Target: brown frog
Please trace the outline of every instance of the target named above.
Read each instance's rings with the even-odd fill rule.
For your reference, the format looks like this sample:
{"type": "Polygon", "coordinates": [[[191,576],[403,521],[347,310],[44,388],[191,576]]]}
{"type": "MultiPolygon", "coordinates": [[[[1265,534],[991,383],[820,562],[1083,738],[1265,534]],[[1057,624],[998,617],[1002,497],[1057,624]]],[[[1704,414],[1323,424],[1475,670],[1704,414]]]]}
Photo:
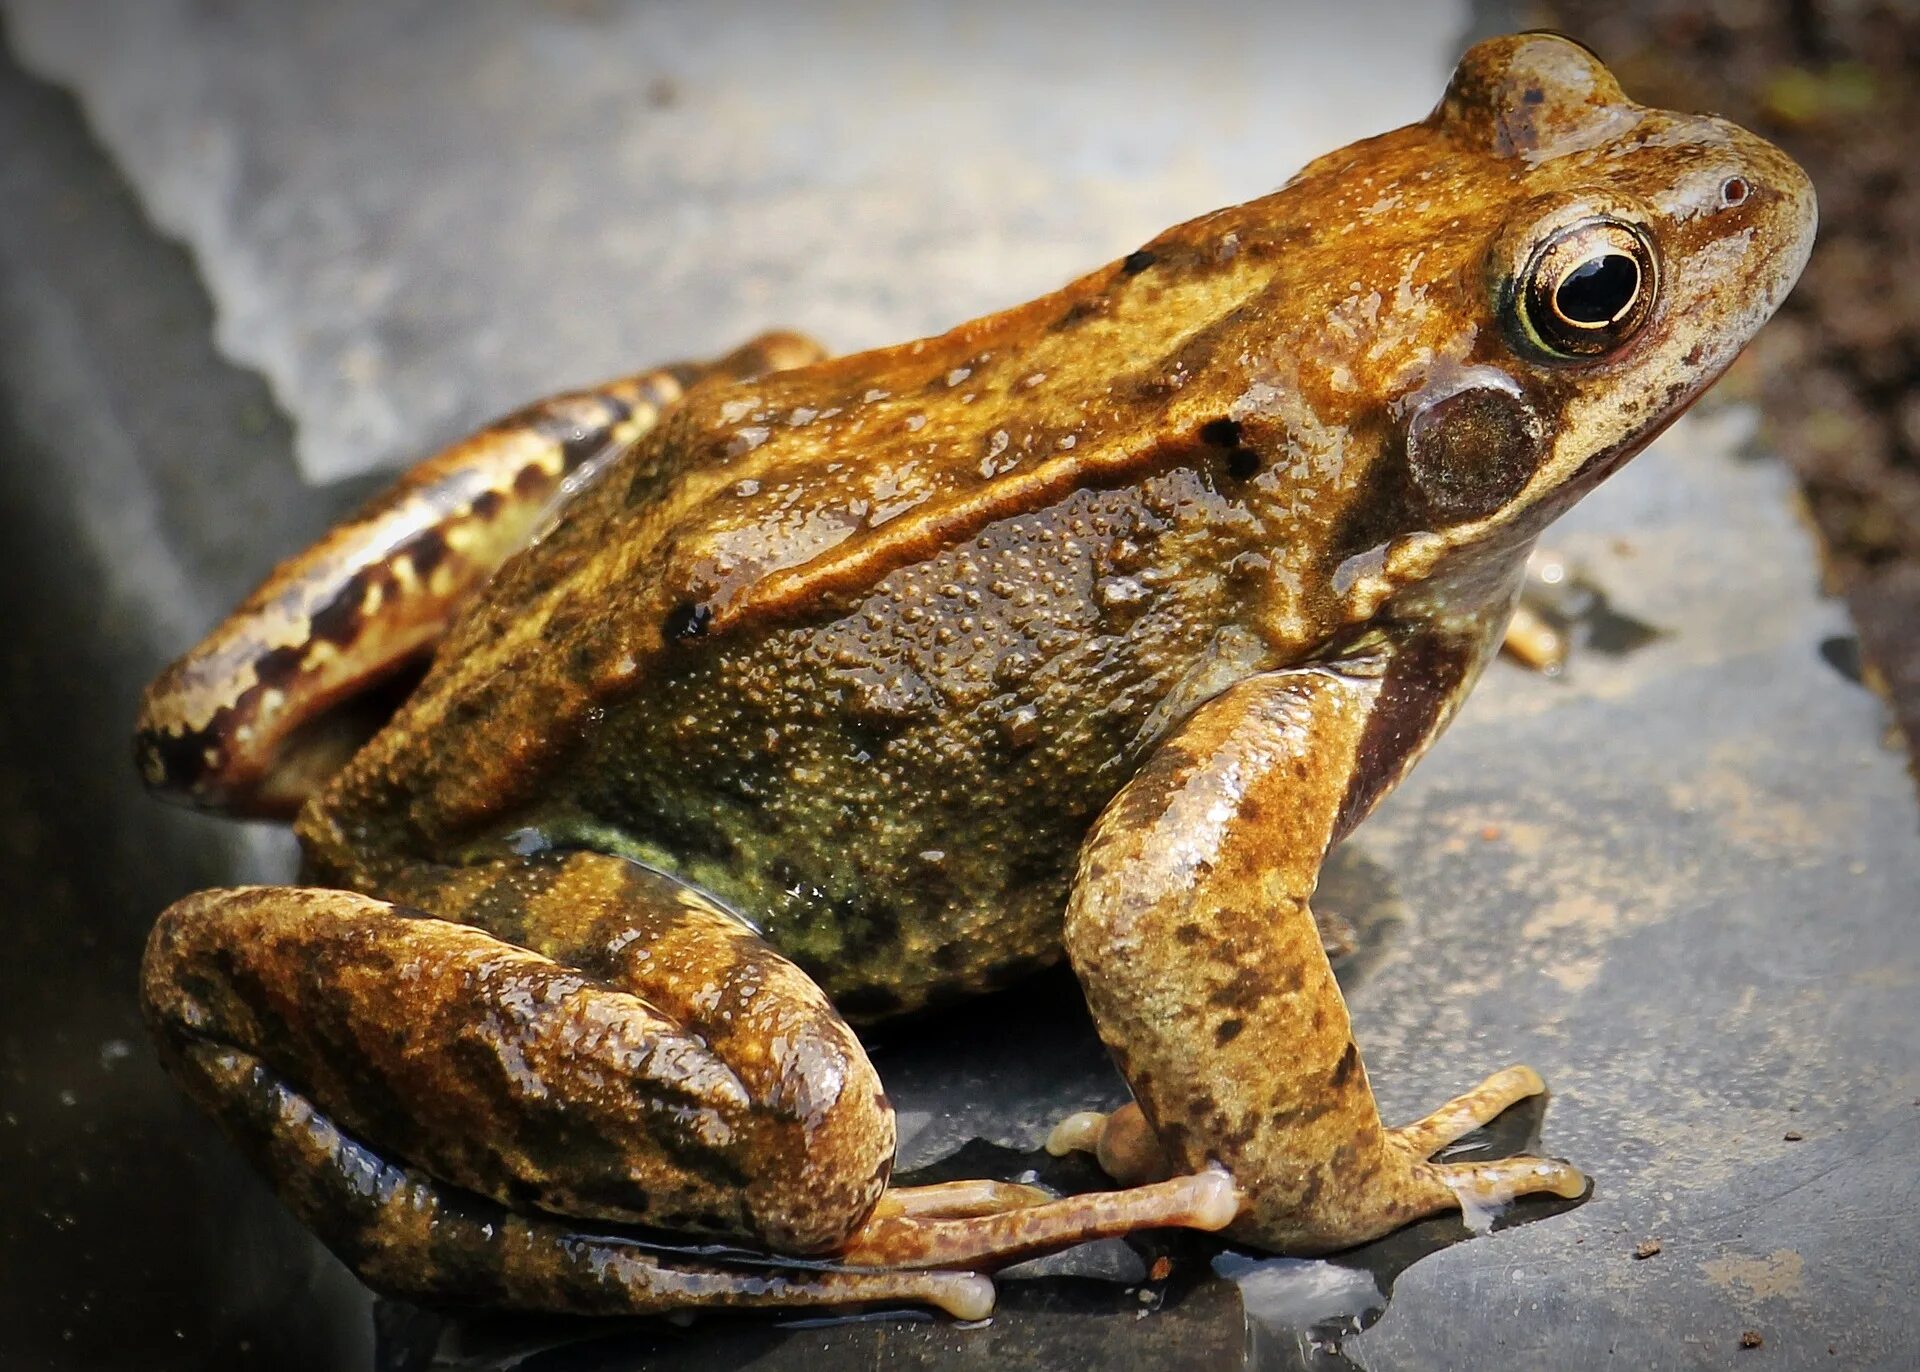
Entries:
{"type": "Polygon", "coordinates": [[[309,886],[200,892],[161,916],[144,961],[144,1003],[170,1066],[314,1229],[371,1285],[410,1298],[584,1312],[913,1300],[983,1316],[995,1266],[1101,1235],[1184,1224],[1289,1253],[1335,1250],[1459,1204],[1585,1187],[1573,1166],[1530,1157],[1439,1164],[1435,1151],[1543,1084],[1515,1067],[1411,1126],[1383,1127],[1309,904],[1323,859],[1431,745],[1500,641],[1530,545],[1547,523],[1649,441],[1716,378],[1785,297],[1809,252],[1816,212],[1806,177],[1776,149],[1725,122],[1635,106],[1584,48],[1535,34],[1473,47],[1429,119],[1322,157],[1272,195],[1191,221],[1056,293],[930,339],[831,361],[792,335],[537,404],[438,456],[267,584],[148,692],[138,751],[149,784],[210,810],[297,815],[309,886]],[[889,1189],[895,1122],[850,1025],[1010,982],[1066,954],[1135,1100],[1112,1117],[1068,1120],[1054,1145],[1095,1147],[1118,1188],[1080,1197],[990,1181],[889,1189]],[[429,651],[426,676],[364,747],[344,718],[429,651]],[[635,1237],[662,1233],[746,1252],[697,1254],[635,1237]]]}

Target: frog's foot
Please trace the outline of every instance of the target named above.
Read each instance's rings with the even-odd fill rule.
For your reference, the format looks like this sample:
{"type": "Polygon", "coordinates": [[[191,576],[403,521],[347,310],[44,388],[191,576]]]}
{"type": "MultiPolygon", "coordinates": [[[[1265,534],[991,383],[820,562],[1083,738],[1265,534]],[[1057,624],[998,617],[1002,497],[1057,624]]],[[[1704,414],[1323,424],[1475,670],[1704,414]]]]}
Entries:
{"type": "Polygon", "coordinates": [[[1492,1121],[1516,1102],[1547,1090],[1537,1071],[1520,1064],[1495,1073],[1472,1090],[1456,1098],[1414,1123],[1384,1131],[1388,1145],[1405,1156],[1410,1182],[1432,1202],[1431,1212],[1458,1207],[1470,1215],[1503,1205],[1523,1195],[1547,1193],[1571,1200],[1584,1194],[1589,1181],[1581,1171],[1564,1161],[1526,1156],[1464,1162],[1434,1162],[1431,1156],[1473,1130],[1492,1121]]]}
{"type": "MultiPolygon", "coordinates": [[[[143,966],[143,1002],[170,1066],[268,1170],[283,1198],[373,1285],[423,1300],[463,1299],[547,1311],[642,1311],[682,1304],[778,1304],[925,1299],[971,1317],[987,1303],[978,1281],[716,1274],[701,1266],[695,1283],[593,1231],[622,1223],[764,1252],[769,1269],[830,1263],[883,1197],[895,1145],[892,1113],[862,1047],[816,985],[742,924],[687,887],[619,859],[575,852],[464,868],[421,868],[391,875],[407,906],[340,890],[260,888],[205,892],[179,902],[157,920],[143,966]],[[407,1185],[408,1204],[356,1212],[349,1191],[370,1160],[407,1185]],[[626,1253],[604,1291],[579,1253],[626,1253]],[[440,1232],[468,1235],[474,1248],[436,1266],[440,1232]],[[323,1124],[340,1137],[331,1154],[314,1155],[305,1136],[323,1124]],[[427,910],[487,920],[488,929],[431,916],[427,910]]],[[[906,1198],[894,1213],[1031,1202],[1026,1187],[1007,1191],[906,1198]]]]}
{"type": "Polygon", "coordinates": [[[1537,1072],[1525,1065],[1514,1065],[1491,1075],[1472,1090],[1455,1098],[1416,1122],[1387,1130],[1388,1136],[1417,1157],[1426,1158],[1494,1119],[1519,1101],[1546,1092],[1546,1085],[1537,1072]]]}
{"type": "Polygon", "coordinates": [[[1215,1231],[1231,1223],[1240,1208],[1240,1194],[1226,1173],[1213,1169],[1121,1191],[1092,1193],[1038,1202],[1021,1195],[997,1211],[961,1215],[909,1214],[882,1204],[837,1255],[848,1266],[902,1270],[944,1268],[994,1269],[1091,1240],[1122,1236],[1140,1229],[1179,1227],[1215,1231]]]}
{"type": "Polygon", "coordinates": [[[1121,1183],[1132,1186],[1163,1179],[1170,1173],[1165,1154],[1136,1101],[1110,1113],[1078,1112],[1062,1119],[1052,1130],[1045,1145],[1049,1153],[1059,1157],[1075,1151],[1093,1152],[1102,1169],[1121,1183]]]}
{"type": "Polygon", "coordinates": [[[387,491],[308,550],[284,562],[213,632],[154,681],[143,697],[136,735],[137,759],[149,787],[199,808],[250,816],[289,817],[382,721],[375,703],[377,687],[426,657],[464,603],[508,556],[537,534],[548,511],[611,457],[633,445],[688,388],[710,375],[739,379],[807,363],[824,355],[817,345],[795,334],[771,332],[716,361],[674,364],[538,401],[499,420],[414,467],[387,491]]]}

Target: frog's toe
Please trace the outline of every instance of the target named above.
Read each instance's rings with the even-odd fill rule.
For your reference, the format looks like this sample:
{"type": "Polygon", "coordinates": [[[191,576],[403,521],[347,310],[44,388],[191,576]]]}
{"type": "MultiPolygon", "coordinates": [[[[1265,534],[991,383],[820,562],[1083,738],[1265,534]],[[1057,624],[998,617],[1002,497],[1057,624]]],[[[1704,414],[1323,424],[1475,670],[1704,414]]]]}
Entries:
{"type": "Polygon", "coordinates": [[[1166,1178],[1171,1172],[1164,1150],[1136,1101],[1108,1114],[1088,1111],[1070,1114],[1053,1127],[1045,1145],[1053,1156],[1063,1156],[1076,1151],[1092,1152],[1105,1172],[1125,1185],[1136,1186],[1166,1178]]]}
{"type": "Polygon", "coordinates": [[[1238,1214],[1242,1199],[1236,1184],[1223,1170],[1207,1170],[1121,1191],[1091,1193],[1032,1203],[1018,1203],[989,1212],[961,1216],[911,1215],[883,1202],[835,1257],[849,1267],[910,1270],[942,1268],[994,1269],[1086,1242],[1125,1235],[1139,1229],[1180,1227],[1214,1231],[1226,1227],[1238,1214]]]}
{"type": "Polygon", "coordinates": [[[1534,1069],[1518,1064],[1495,1073],[1473,1089],[1412,1124],[1386,1131],[1388,1142],[1407,1158],[1412,1188],[1425,1195],[1431,1210],[1458,1208],[1472,1220],[1525,1195],[1546,1193],[1572,1200],[1586,1193],[1588,1177],[1565,1161],[1524,1155],[1495,1159],[1455,1162],[1431,1162],[1434,1153],[1493,1120],[1518,1101],[1546,1092],[1544,1081],[1534,1069]]]}
{"type": "Polygon", "coordinates": [[[1470,1220],[1496,1210],[1525,1195],[1548,1194],[1571,1200],[1586,1194],[1589,1182],[1584,1172],[1561,1160],[1522,1155],[1505,1158],[1453,1163],[1425,1162],[1420,1169],[1452,1196],[1452,1201],[1470,1220]]]}
{"type": "Polygon", "coordinates": [[[984,1179],[974,1179],[911,1187],[892,1187],[883,1194],[874,1211],[874,1216],[953,1219],[978,1217],[1048,1203],[1057,1197],[1041,1187],[984,1179]]]}
{"type": "Polygon", "coordinates": [[[1545,1082],[1533,1068],[1517,1064],[1494,1073],[1470,1091],[1459,1096],[1423,1118],[1408,1125],[1387,1131],[1388,1135],[1416,1156],[1425,1159],[1477,1128],[1486,1125],[1518,1101],[1546,1092],[1545,1082]]]}

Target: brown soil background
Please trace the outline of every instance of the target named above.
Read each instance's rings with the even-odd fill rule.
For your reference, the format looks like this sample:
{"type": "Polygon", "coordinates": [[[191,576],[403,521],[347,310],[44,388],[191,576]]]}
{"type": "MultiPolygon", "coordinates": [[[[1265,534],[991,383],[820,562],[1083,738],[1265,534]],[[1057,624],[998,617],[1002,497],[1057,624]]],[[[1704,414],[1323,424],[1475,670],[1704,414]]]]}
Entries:
{"type": "Polygon", "coordinates": [[[1528,10],[1526,21],[1576,36],[1602,56],[1634,98],[1658,106],[1716,112],[1779,143],[1810,172],[1819,194],[1821,226],[1812,259],[1794,295],[1722,384],[1722,391],[1759,402],[1765,445],[1795,468],[1825,551],[1828,589],[1846,597],[1860,631],[1867,682],[1888,698],[1920,773],[1920,165],[1920,2],[1847,3],[1843,0],[1555,0],[1528,10]]]}

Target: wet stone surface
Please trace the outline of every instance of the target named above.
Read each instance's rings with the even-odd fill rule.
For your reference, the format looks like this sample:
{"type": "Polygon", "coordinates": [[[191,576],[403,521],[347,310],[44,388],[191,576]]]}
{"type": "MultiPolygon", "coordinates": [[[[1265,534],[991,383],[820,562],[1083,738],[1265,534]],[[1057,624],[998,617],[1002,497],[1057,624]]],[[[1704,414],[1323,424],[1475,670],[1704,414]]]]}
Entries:
{"type": "MultiPolygon", "coordinates": [[[[0,961],[0,1364],[23,1367],[1900,1367],[1920,1248],[1908,1221],[1919,1137],[1920,822],[1882,707],[1846,673],[1850,624],[1822,599],[1784,470],[1750,451],[1750,419],[1739,409],[1680,424],[1551,535],[1551,546],[1604,599],[1568,602],[1580,646],[1562,677],[1498,663],[1438,749],[1337,858],[1321,899],[1354,921],[1360,944],[1343,972],[1367,1064],[1387,1116],[1404,1120],[1502,1064],[1524,1060],[1557,1094],[1469,1145],[1501,1152],[1536,1146],[1588,1169],[1591,1198],[1574,1207],[1526,1205],[1471,1236],[1459,1219],[1430,1222],[1332,1263],[1263,1259],[1189,1239],[1108,1244],[1004,1282],[1000,1313],[980,1329],[900,1314],[831,1325],[454,1320],[373,1301],[283,1214],[150,1059],[132,999],[133,965],[153,914],[194,885],[287,877],[293,861],[270,834],[164,812],[138,793],[124,747],[139,684],[278,555],[359,499],[364,485],[308,485],[301,460],[335,470],[358,429],[319,439],[328,333],[289,302],[325,283],[299,277],[250,307],[281,315],[283,420],[260,380],[215,355],[242,335],[222,270],[268,249],[169,245],[150,223],[184,231],[157,188],[172,173],[129,144],[118,167],[87,140],[80,107],[54,87],[0,65],[0,502],[14,535],[0,544],[10,597],[0,714],[0,897],[9,913],[10,956],[0,961]]],[[[1126,180],[1131,165],[1109,149],[1079,168],[1110,198],[1066,215],[1024,163],[1006,163],[1003,220],[953,230],[954,203],[902,197],[898,221],[879,216],[870,291],[815,275],[786,240],[748,213],[724,235],[650,224],[647,243],[684,240],[659,296],[577,322],[578,302],[547,318],[539,347],[492,353],[456,334],[495,334],[588,252],[492,264],[487,287],[417,336],[404,293],[366,303],[358,327],[394,359],[360,382],[406,416],[366,453],[412,448],[527,392],[650,356],[655,308],[688,347],[725,341],[687,331],[702,302],[730,333],[780,321],[820,326],[838,345],[884,339],[1018,298],[1222,195],[1257,189],[1294,161],[1418,110],[1451,56],[1427,51],[1414,110],[1349,112],[1283,158],[1189,172],[1192,182],[1126,180]],[[838,314],[797,314],[762,288],[772,253],[838,314]],[[723,278],[716,257],[736,234],[768,233],[756,277],[723,278]]],[[[1122,1100],[1067,978],[886,1035],[875,1056],[901,1114],[904,1164],[927,1177],[991,1172],[1093,1182],[1084,1168],[1051,1164],[1034,1152],[1061,1112],[1122,1100]]],[[[400,280],[459,270],[394,242],[352,240],[400,280]]],[[[420,35],[420,63],[502,42],[489,10],[464,34],[420,35]]],[[[260,110],[309,88],[271,63],[250,69],[260,110]]],[[[182,96],[219,139],[238,112],[203,83],[182,96]]],[[[368,41],[368,19],[327,7],[339,45],[368,41]]],[[[102,76],[74,78],[114,144],[102,76]]],[[[566,6],[553,24],[620,23],[596,5],[566,6]]],[[[686,204],[729,204],[710,184],[673,187],[686,204]]]]}

